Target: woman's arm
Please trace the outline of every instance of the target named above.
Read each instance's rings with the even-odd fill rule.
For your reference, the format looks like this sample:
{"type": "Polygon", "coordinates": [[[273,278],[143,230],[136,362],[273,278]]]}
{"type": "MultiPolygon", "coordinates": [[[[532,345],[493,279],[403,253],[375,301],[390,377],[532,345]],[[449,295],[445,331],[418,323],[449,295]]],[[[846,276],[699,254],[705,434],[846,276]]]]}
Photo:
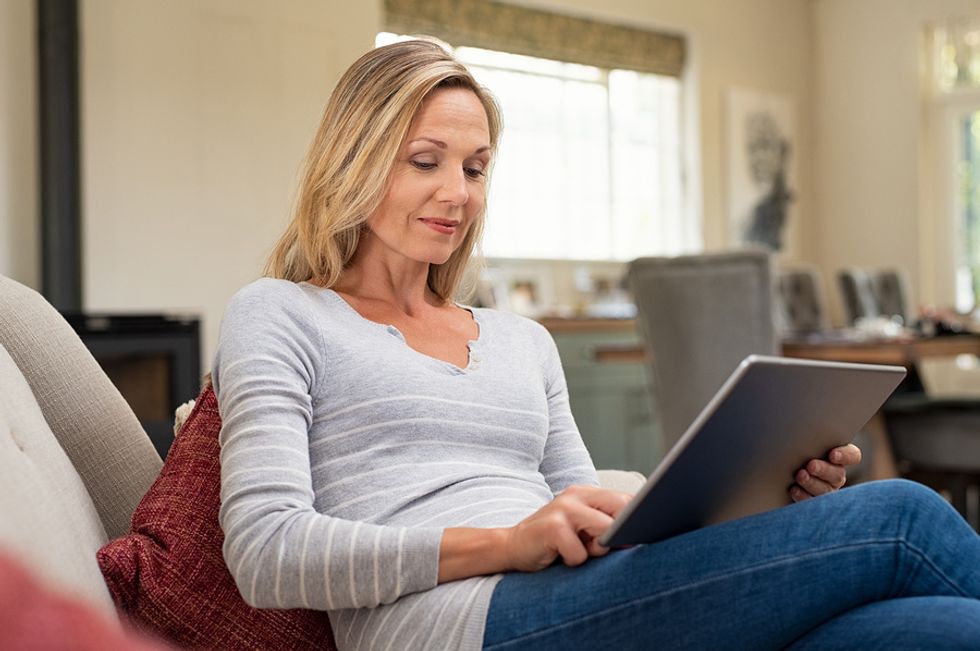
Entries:
{"type": "Polygon", "coordinates": [[[567,384],[556,345],[547,330],[538,324],[533,324],[535,330],[536,346],[539,351],[547,401],[549,430],[540,467],[540,471],[555,496],[569,486],[581,484],[598,486],[598,479],[594,465],[571,413],[567,384]]]}
{"type": "Polygon", "coordinates": [[[582,565],[590,556],[602,556],[609,551],[596,541],[633,496],[628,494],[592,486],[572,486],[565,490],[551,502],[513,527],[496,529],[450,528],[445,530],[440,547],[439,583],[480,575],[511,571],[537,571],[548,567],[559,558],[568,566],[582,565]]]}
{"type": "Polygon", "coordinates": [[[309,431],[313,424],[313,398],[324,373],[323,342],[308,298],[295,284],[265,279],[245,288],[231,301],[224,318],[212,375],[223,421],[221,436],[222,503],[219,519],[225,535],[223,551],[229,569],[246,602],[256,607],[332,609],[375,606],[396,600],[399,596],[436,586],[442,528],[404,528],[373,525],[326,516],[315,511],[309,452],[309,431]]]}

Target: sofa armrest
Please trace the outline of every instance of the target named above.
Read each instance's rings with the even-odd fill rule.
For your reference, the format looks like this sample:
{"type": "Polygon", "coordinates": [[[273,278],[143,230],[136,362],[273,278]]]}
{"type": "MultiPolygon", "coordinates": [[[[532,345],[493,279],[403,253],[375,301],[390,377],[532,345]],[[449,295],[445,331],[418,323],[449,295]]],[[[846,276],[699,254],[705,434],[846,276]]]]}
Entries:
{"type": "Polygon", "coordinates": [[[598,474],[600,485],[605,488],[631,493],[637,493],[646,481],[646,477],[639,472],[607,469],[608,470],[598,470],[598,474]]]}

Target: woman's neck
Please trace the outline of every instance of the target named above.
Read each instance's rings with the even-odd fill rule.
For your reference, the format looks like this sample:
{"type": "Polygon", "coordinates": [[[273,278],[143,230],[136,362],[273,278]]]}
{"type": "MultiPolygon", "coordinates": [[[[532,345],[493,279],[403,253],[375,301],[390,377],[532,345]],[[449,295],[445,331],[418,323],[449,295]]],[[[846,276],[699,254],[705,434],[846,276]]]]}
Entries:
{"type": "Polygon", "coordinates": [[[445,302],[436,295],[428,286],[429,264],[403,258],[397,259],[388,259],[384,256],[357,255],[342,275],[334,290],[358,299],[383,303],[408,316],[415,316],[427,308],[444,306],[445,302]]]}

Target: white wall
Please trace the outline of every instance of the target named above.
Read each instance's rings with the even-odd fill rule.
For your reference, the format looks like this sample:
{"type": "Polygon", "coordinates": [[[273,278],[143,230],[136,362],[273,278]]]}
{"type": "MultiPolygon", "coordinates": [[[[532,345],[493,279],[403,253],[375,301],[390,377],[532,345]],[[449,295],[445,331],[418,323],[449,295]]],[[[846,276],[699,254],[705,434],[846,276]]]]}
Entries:
{"type": "MultiPolygon", "coordinates": [[[[220,314],[230,294],[258,274],[261,262],[288,215],[297,168],[333,81],[368,46],[383,22],[380,1],[294,0],[288,7],[262,0],[100,0],[81,3],[82,36],[85,305],[88,310],[189,310],[205,316],[205,362],[210,358],[220,314]]],[[[917,189],[923,180],[920,145],[923,119],[919,81],[919,38],[924,22],[980,9],[980,0],[587,0],[518,0],[524,4],[635,25],[677,30],[689,36],[705,239],[710,249],[726,243],[723,98],[728,87],[741,87],[782,93],[794,98],[798,116],[800,180],[796,219],[788,236],[792,257],[818,263],[827,275],[845,264],[907,264],[918,292],[928,271],[930,214],[917,189]]],[[[0,271],[37,285],[34,4],[31,0],[0,1],[0,271]]]]}
{"type": "Polygon", "coordinates": [[[36,41],[34,37],[36,24],[34,0],[4,0],[0,5],[0,273],[34,288],[40,287],[37,170],[37,126],[36,41]]]}
{"type": "Polygon", "coordinates": [[[814,186],[816,223],[814,256],[829,283],[836,269],[851,265],[904,267],[911,276],[915,301],[926,304],[952,302],[953,277],[938,272],[951,254],[944,221],[950,216],[937,213],[935,198],[926,194],[937,163],[930,155],[936,135],[929,129],[924,93],[922,39],[926,24],[980,10],[980,1],[970,0],[813,0],[815,56],[814,186]]]}
{"type": "Polygon", "coordinates": [[[260,275],[262,262],[287,220],[299,165],[333,84],[349,63],[371,46],[381,18],[378,2],[292,0],[287,6],[266,0],[100,0],[81,3],[84,212],[84,305],[88,311],[186,311],[204,315],[204,367],[209,366],[221,315],[231,294],[260,275]]]}

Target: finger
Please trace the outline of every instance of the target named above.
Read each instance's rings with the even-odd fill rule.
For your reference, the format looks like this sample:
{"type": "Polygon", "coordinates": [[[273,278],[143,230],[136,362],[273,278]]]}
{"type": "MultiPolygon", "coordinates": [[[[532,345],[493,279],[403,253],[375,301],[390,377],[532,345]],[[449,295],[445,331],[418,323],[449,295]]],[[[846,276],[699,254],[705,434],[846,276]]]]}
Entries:
{"type": "Polygon", "coordinates": [[[613,517],[602,511],[587,504],[579,503],[572,503],[567,506],[566,516],[576,532],[583,532],[592,538],[596,538],[602,535],[606,531],[613,521],[613,517]]]}
{"type": "Polygon", "coordinates": [[[557,534],[557,550],[563,561],[568,566],[578,566],[585,562],[589,556],[587,549],[576,533],[572,529],[564,528],[557,534]]]}
{"type": "Polygon", "coordinates": [[[812,496],[817,496],[833,492],[837,489],[826,482],[808,473],[806,469],[800,469],[796,474],[796,483],[812,496]]]}
{"type": "Polygon", "coordinates": [[[853,444],[838,447],[831,450],[828,457],[831,463],[842,466],[848,466],[855,465],[861,462],[863,456],[860,448],[853,444]]]}
{"type": "Polygon", "coordinates": [[[595,557],[602,556],[608,553],[610,549],[600,544],[597,537],[588,539],[586,546],[587,550],[590,556],[595,557]]]}
{"type": "Polygon", "coordinates": [[[577,498],[592,508],[597,509],[612,517],[616,517],[619,513],[632,499],[633,495],[628,493],[591,486],[571,486],[561,494],[577,498]]]}
{"type": "Polygon", "coordinates": [[[794,484],[790,487],[789,492],[791,499],[795,502],[801,502],[814,496],[807,492],[797,484],[794,484]]]}
{"type": "Polygon", "coordinates": [[[846,483],[846,469],[842,466],[832,464],[819,460],[814,459],[808,462],[805,469],[812,476],[825,482],[830,485],[835,489],[841,488],[846,483]]]}

